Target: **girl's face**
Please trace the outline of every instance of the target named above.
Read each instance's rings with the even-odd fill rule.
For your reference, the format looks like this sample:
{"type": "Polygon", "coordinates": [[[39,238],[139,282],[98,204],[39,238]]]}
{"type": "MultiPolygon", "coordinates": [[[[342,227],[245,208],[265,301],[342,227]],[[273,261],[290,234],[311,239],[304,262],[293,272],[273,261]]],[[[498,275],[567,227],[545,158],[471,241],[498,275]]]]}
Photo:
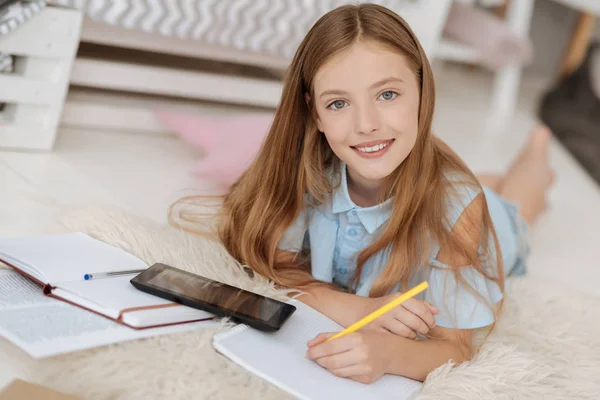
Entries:
{"type": "Polygon", "coordinates": [[[418,116],[420,101],[419,89],[416,76],[403,56],[376,42],[370,41],[363,42],[359,41],[347,50],[334,56],[319,69],[314,80],[314,103],[318,116],[317,125],[320,131],[324,133],[329,144],[335,154],[347,164],[350,179],[357,185],[372,188],[378,186],[381,180],[393,172],[408,156],[416,141],[418,129],[418,116]]]}

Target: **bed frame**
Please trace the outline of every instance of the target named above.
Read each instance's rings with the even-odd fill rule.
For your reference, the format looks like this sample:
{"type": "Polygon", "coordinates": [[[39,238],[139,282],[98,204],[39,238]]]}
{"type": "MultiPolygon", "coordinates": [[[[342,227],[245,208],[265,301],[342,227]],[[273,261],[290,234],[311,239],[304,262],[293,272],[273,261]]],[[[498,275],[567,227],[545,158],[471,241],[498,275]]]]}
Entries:
{"type": "MultiPolygon", "coordinates": [[[[163,134],[168,132],[153,115],[153,108],[173,107],[179,109],[199,110],[198,103],[205,102],[227,104],[230,108],[236,105],[275,109],[280,97],[282,76],[289,62],[287,59],[230,48],[211,46],[196,40],[182,40],[123,28],[91,20],[75,10],[49,6],[37,17],[8,37],[0,39],[0,51],[27,57],[25,74],[0,77],[1,86],[10,88],[9,95],[0,92],[0,101],[11,103],[10,113],[0,113],[0,147],[33,150],[49,150],[53,147],[59,123],[63,126],[163,134]],[[59,81],[45,66],[52,64],[58,56],[62,59],[59,81]],[[60,32],[68,32],[69,43],[53,33],[52,40],[47,40],[50,24],[60,32]],[[51,112],[46,116],[39,113],[40,107],[51,112]],[[31,40],[32,36],[43,40],[31,40]]],[[[415,30],[426,52],[432,56],[439,42],[452,0],[427,0],[413,4],[402,14],[415,30]]]]}
{"type": "MultiPolygon", "coordinates": [[[[74,62],[70,80],[72,85],[78,89],[87,89],[117,91],[122,95],[118,102],[104,94],[78,94],[75,90],[67,99],[62,121],[63,125],[100,129],[123,130],[152,133],[165,133],[166,129],[154,117],[152,110],[157,104],[175,107],[192,107],[199,101],[205,101],[272,109],[277,106],[281,91],[281,79],[289,61],[285,58],[208,45],[199,41],[178,39],[123,28],[94,21],[85,16],[82,29],[80,53],[74,62]],[[86,45],[102,47],[105,51],[99,57],[82,52],[81,48],[86,45]],[[209,60],[205,65],[209,69],[195,68],[202,60],[209,60]],[[108,54],[119,52],[117,58],[107,59],[108,54]],[[173,62],[160,62],[163,57],[173,62]]],[[[426,51],[432,52],[440,37],[452,0],[423,1],[424,6],[404,16],[414,26],[423,26],[416,31],[426,51]]]]}
{"type": "Polygon", "coordinates": [[[237,50],[206,45],[198,41],[177,39],[122,28],[93,21],[85,17],[81,36],[80,55],[75,59],[70,79],[71,85],[81,88],[116,91],[131,101],[116,104],[109,96],[90,95],[86,96],[70,96],[67,100],[63,117],[63,126],[82,126],[99,129],[115,129],[162,133],[164,129],[152,114],[151,105],[166,102],[176,107],[180,105],[190,105],[198,101],[206,101],[260,107],[275,108],[280,96],[281,77],[288,61],[284,59],[237,50]],[[87,45],[101,45],[90,52],[81,51],[87,45]],[[145,100],[131,94],[144,95],[145,100]],[[255,76],[246,73],[251,68],[255,76]]]}

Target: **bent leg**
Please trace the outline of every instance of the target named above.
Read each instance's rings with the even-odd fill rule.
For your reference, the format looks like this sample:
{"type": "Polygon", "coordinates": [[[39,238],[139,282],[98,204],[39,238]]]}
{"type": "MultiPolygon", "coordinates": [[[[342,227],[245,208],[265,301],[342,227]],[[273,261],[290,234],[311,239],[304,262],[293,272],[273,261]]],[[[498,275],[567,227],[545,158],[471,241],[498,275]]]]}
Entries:
{"type": "Polygon", "coordinates": [[[505,177],[503,186],[499,194],[506,200],[518,205],[522,216],[531,225],[547,207],[546,196],[553,180],[553,173],[549,166],[548,157],[548,147],[551,136],[550,131],[543,125],[533,130],[528,142],[510,168],[505,177]]]}

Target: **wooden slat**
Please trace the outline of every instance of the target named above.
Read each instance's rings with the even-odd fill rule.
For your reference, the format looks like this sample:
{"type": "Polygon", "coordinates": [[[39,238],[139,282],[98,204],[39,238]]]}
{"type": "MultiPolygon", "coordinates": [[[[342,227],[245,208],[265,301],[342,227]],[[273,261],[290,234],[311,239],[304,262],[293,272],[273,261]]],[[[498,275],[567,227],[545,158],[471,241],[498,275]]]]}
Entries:
{"type": "Polygon", "coordinates": [[[56,58],[69,58],[73,55],[78,43],[77,39],[81,28],[82,14],[78,11],[48,7],[43,10],[30,21],[8,35],[0,37],[0,52],[21,56],[26,56],[56,58]]]}
{"type": "Polygon", "coordinates": [[[90,102],[76,101],[67,101],[64,108],[62,116],[61,125],[67,127],[84,127],[90,129],[94,129],[107,130],[119,132],[135,132],[162,135],[168,135],[169,131],[153,114],[151,109],[139,107],[126,107],[116,104],[101,104],[90,102]]]}
{"type": "Polygon", "coordinates": [[[40,105],[51,105],[58,100],[57,96],[60,90],[59,84],[53,82],[27,78],[6,74],[0,74],[0,102],[13,103],[20,103],[40,105]]]}
{"type": "Polygon", "coordinates": [[[23,149],[43,151],[52,149],[55,136],[54,130],[40,127],[30,126],[26,126],[15,124],[4,125],[0,122],[0,147],[12,149],[23,149]]]}
{"type": "Polygon", "coordinates": [[[106,61],[94,59],[79,58],[74,61],[70,80],[72,84],[97,88],[129,91],[196,99],[270,107],[275,107],[279,102],[281,87],[280,81],[275,81],[184,70],[120,62],[106,61]]]}
{"type": "Polygon", "coordinates": [[[82,16],[81,12],[57,7],[46,7],[39,14],[10,34],[0,38],[0,50],[20,57],[15,64],[15,72],[11,74],[0,74],[0,102],[10,103],[9,111],[0,122],[0,147],[27,150],[48,150],[52,148],[55,138],[64,100],[69,82],[68,78],[74,56],[78,47],[82,16]]]}

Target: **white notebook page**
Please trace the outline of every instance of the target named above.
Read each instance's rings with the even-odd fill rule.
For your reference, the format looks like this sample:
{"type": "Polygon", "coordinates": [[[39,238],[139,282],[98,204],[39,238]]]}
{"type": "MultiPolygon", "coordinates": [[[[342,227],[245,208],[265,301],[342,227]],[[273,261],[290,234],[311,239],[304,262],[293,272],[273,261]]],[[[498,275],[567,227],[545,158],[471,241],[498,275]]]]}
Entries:
{"type": "Polygon", "coordinates": [[[0,335],[13,343],[34,358],[43,358],[125,341],[216,326],[218,322],[208,321],[141,330],[134,330],[97,315],[52,298],[43,295],[38,285],[30,281],[15,271],[0,268],[0,335]]]}
{"type": "Polygon", "coordinates": [[[35,275],[45,283],[49,283],[54,285],[64,282],[82,280],[86,273],[126,270],[145,269],[149,267],[142,260],[127,252],[81,233],[67,233],[65,234],[45,235],[21,238],[0,239],[0,254],[5,254],[10,261],[16,261],[16,267],[28,266],[28,270],[36,270],[40,273],[35,275]]]}
{"type": "Polygon", "coordinates": [[[306,343],[320,332],[337,332],[342,329],[339,325],[320,313],[298,301],[294,301],[297,310],[277,333],[265,333],[242,325],[215,336],[213,343],[216,350],[255,374],[267,380],[300,399],[358,399],[362,400],[375,399],[410,399],[420,391],[423,383],[398,376],[386,375],[376,382],[366,385],[348,379],[336,377],[312,361],[305,358],[307,348],[306,343]]]}

